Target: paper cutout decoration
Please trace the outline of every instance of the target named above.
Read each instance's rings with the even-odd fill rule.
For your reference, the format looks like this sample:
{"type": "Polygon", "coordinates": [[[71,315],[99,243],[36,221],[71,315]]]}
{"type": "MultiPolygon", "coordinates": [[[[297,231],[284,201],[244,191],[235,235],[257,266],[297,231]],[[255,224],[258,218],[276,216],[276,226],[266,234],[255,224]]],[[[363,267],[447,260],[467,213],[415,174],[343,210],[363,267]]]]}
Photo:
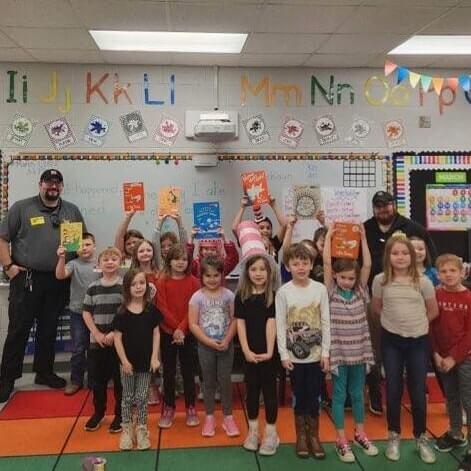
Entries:
{"type": "Polygon", "coordinates": [[[345,139],[346,142],[349,142],[355,145],[361,145],[366,138],[370,134],[371,126],[369,121],[363,118],[358,117],[353,120],[350,130],[350,135],[346,136],[345,139]]]}
{"type": "Polygon", "coordinates": [[[320,188],[315,186],[301,185],[294,187],[293,206],[294,213],[297,218],[301,220],[314,219],[317,213],[321,208],[321,197],[320,188]]]}
{"type": "Polygon", "coordinates": [[[32,135],[34,128],[36,124],[30,119],[21,114],[16,113],[14,117],[8,128],[6,138],[7,141],[17,146],[22,147],[26,147],[32,135]]]}
{"type": "Polygon", "coordinates": [[[88,143],[98,147],[103,145],[105,136],[108,134],[110,127],[110,122],[98,116],[94,116],[92,115],[89,119],[83,135],[83,140],[88,143]]]}
{"type": "Polygon", "coordinates": [[[52,144],[56,150],[60,150],[71,145],[75,143],[76,141],[74,134],[66,118],[62,117],[49,122],[44,125],[49,138],[52,144]]]}
{"type": "Polygon", "coordinates": [[[292,118],[287,117],[283,122],[279,138],[280,142],[292,148],[296,148],[299,144],[301,140],[305,125],[302,121],[292,118]]]}
{"type": "Polygon", "coordinates": [[[67,252],[75,252],[82,248],[82,242],[83,226],[81,222],[77,222],[73,223],[60,223],[60,244],[64,247],[67,252]]]}
{"type": "Polygon", "coordinates": [[[267,126],[264,119],[262,114],[250,117],[247,119],[242,121],[244,128],[248,138],[249,142],[254,145],[260,144],[269,140],[270,137],[267,126]]]}
{"type": "Polygon", "coordinates": [[[391,148],[403,146],[407,144],[404,125],[402,120],[391,120],[384,123],[384,131],[385,141],[388,147],[391,148]]]}
{"type": "Polygon", "coordinates": [[[325,115],[318,118],[314,121],[314,127],[317,137],[318,141],[320,145],[324,145],[332,143],[338,140],[339,138],[333,116],[329,115],[325,115]]]}
{"type": "Polygon", "coordinates": [[[164,187],[159,190],[158,208],[158,212],[159,216],[169,216],[167,215],[177,216],[180,214],[181,188],[170,186],[168,187],[164,187]]]}
{"type": "Polygon", "coordinates": [[[124,208],[125,212],[138,211],[144,211],[145,207],[145,203],[144,186],[142,182],[134,182],[132,183],[123,183],[123,196],[124,208]]]}
{"type": "Polygon", "coordinates": [[[155,141],[159,143],[169,147],[174,145],[181,128],[177,120],[167,116],[162,116],[154,136],[155,141]]]}
{"type": "Polygon", "coordinates": [[[360,243],[361,238],[359,225],[346,222],[335,222],[331,242],[331,253],[333,258],[342,258],[357,259],[359,255],[360,243]]]}
{"type": "Polygon", "coordinates": [[[199,202],[193,204],[194,224],[198,229],[196,236],[197,239],[215,238],[220,237],[219,230],[221,224],[220,209],[219,202],[199,202]]]}
{"type": "Polygon", "coordinates": [[[256,171],[254,172],[248,172],[241,174],[241,180],[242,184],[243,192],[249,198],[250,202],[254,205],[260,205],[269,203],[269,197],[268,184],[265,172],[263,171],[256,171]]]}
{"type": "Polygon", "coordinates": [[[384,73],[386,77],[392,73],[398,66],[394,63],[388,60],[386,60],[384,68],[384,73]]]}
{"type": "Polygon", "coordinates": [[[120,116],[120,120],[122,128],[127,138],[130,143],[146,138],[147,138],[148,134],[140,111],[137,110],[120,116]]]}

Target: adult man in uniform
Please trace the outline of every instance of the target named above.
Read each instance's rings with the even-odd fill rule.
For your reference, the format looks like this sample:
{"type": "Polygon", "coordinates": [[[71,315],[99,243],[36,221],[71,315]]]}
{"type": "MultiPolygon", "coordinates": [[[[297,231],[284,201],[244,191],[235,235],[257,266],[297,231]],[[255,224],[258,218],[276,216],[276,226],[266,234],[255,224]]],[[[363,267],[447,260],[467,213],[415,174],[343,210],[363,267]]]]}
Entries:
{"type": "MultiPolygon", "coordinates": [[[[418,236],[424,240],[434,261],[436,254],[436,249],[429,235],[424,227],[398,213],[393,195],[384,191],[377,191],[372,199],[373,211],[373,217],[367,220],[364,225],[368,245],[372,260],[372,268],[369,283],[370,287],[374,277],[383,271],[383,258],[386,241],[396,232],[403,232],[407,237],[418,236]]],[[[377,415],[381,415],[383,411],[382,404],[382,398],[380,386],[381,376],[380,335],[381,331],[380,319],[369,311],[368,313],[372,343],[375,355],[376,364],[367,376],[367,382],[369,394],[369,407],[371,412],[377,415]]]]}
{"type": "Polygon", "coordinates": [[[10,280],[9,311],[9,321],[8,332],[4,347],[0,372],[0,402],[5,402],[10,397],[16,379],[21,377],[26,344],[34,319],[36,319],[36,336],[33,369],[36,374],[35,383],[59,389],[65,387],[66,381],[53,372],[55,352],[54,350],[58,319],[64,308],[66,297],[66,283],[55,278],[56,252],[60,242],[60,223],[65,222],[83,222],[83,218],[77,206],[60,198],[63,187],[63,176],[57,169],[47,169],[40,177],[38,195],[18,201],[13,204],[0,224],[0,262],[3,266],[3,270],[10,280]]]}

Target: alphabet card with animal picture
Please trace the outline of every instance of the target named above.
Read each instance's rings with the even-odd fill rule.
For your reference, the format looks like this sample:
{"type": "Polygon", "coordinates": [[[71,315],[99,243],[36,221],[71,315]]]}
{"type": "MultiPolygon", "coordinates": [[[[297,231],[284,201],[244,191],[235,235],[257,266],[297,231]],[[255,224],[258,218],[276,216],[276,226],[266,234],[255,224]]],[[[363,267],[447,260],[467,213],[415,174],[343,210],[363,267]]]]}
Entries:
{"type": "Polygon", "coordinates": [[[241,174],[241,178],[242,186],[244,194],[248,197],[252,205],[260,205],[269,203],[270,200],[267,179],[265,171],[256,171],[254,172],[247,172],[241,174]]]}
{"type": "Polygon", "coordinates": [[[83,226],[81,222],[69,223],[68,222],[60,224],[60,244],[64,247],[67,252],[75,252],[82,248],[82,242],[83,226]]]}
{"type": "Polygon", "coordinates": [[[332,257],[337,258],[357,259],[359,255],[361,233],[359,224],[344,222],[335,222],[334,224],[331,242],[331,249],[332,257]]]}
{"type": "Polygon", "coordinates": [[[123,183],[123,188],[124,208],[125,212],[138,211],[144,211],[145,207],[144,190],[144,186],[142,182],[134,182],[132,183],[123,183]]]}
{"type": "Polygon", "coordinates": [[[158,213],[160,217],[169,216],[177,216],[180,214],[181,188],[171,186],[167,187],[164,187],[159,190],[158,201],[158,213]]]}
{"type": "Polygon", "coordinates": [[[130,143],[143,139],[147,138],[148,134],[141,112],[137,110],[120,116],[120,120],[122,128],[127,138],[130,143]]]}
{"type": "Polygon", "coordinates": [[[405,128],[403,120],[398,119],[393,119],[383,123],[383,128],[385,141],[388,148],[392,148],[405,146],[407,143],[405,128]]]}
{"type": "Polygon", "coordinates": [[[50,141],[56,150],[60,150],[73,144],[77,141],[72,130],[68,122],[65,117],[61,117],[49,122],[44,125],[50,141]]]}

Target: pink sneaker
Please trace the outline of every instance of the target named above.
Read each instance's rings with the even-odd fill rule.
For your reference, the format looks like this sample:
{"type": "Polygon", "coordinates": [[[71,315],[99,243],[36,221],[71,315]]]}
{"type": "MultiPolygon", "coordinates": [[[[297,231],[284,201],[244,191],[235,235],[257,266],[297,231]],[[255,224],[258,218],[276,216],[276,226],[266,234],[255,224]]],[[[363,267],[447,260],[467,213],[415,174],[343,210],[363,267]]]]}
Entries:
{"type": "Polygon", "coordinates": [[[174,419],[175,413],[175,409],[169,406],[165,405],[161,416],[159,422],[159,427],[162,428],[169,428],[172,426],[174,419]]]}
{"type": "Polygon", "coordinates": [[[186,413],[186,425],[190,427],[194,427],[199,425],[199,419],[196,410],[194,406],[190,406],[187,410],[186,413]]]}
{"type": "Polygon", "coordinates": [[[238,428],[232,415],[224,417],[222,427],[228,436],[231,437],[239,436],[240,432],[238,428]]]}
{"type": "Polygon", "coordinates": [[[215,420],[213,415],[207,415],[205,419],[202,431],[202,436],[207,437],[211,437],[215,435],[215,420]]]}

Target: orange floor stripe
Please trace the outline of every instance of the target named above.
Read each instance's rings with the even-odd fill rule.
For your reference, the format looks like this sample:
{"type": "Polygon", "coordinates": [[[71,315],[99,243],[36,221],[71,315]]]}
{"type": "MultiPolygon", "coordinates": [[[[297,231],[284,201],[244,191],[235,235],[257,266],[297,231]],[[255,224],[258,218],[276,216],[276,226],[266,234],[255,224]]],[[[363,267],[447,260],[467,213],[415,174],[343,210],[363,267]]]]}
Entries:
{"type": "Polygon", "coordinates": [[[75,418],[58,418],[54,419],[29,419],[0,421],[0,456],[17,456],[58,454],[64,445],[67,436],[73,425],[75,418]]]}
{"type": "Polygon", "coordinates": [[[444,403],[440,404],[428,404],[427,409],[427,427],[429,431],[437,437],[441,435],[446,431],[449,430],[449,421],[448,416],[446,412],[446,407],[444,403]]]}

